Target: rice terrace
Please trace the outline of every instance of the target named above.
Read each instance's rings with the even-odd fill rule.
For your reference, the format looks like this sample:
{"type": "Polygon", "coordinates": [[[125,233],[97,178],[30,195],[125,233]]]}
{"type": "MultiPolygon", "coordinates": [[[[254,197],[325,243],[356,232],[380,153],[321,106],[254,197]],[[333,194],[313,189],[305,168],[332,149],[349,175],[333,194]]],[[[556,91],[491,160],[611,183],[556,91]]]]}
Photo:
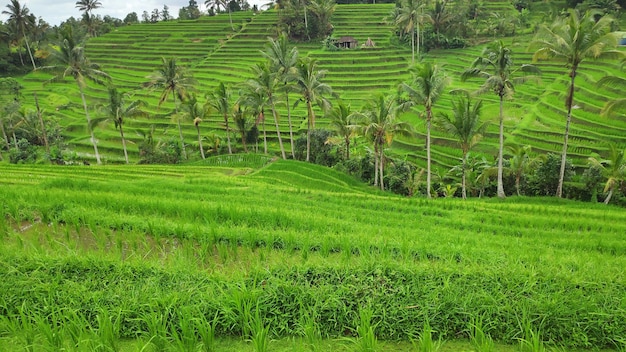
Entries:
{"type": "Polygon", "coordinates": [[[529,0],[402,0],[394,1],[330,0],[278,0],[267,4],[217,0],[129,12],[122,20],[109,15],[119,0],[81,0],[63,11],[65,20],[49,24],[35,1],[4,0],[0,26],[0,351],[438,351],[445,352],[626,351],[626,21],[624,0],[533,1],[529,0]]]}

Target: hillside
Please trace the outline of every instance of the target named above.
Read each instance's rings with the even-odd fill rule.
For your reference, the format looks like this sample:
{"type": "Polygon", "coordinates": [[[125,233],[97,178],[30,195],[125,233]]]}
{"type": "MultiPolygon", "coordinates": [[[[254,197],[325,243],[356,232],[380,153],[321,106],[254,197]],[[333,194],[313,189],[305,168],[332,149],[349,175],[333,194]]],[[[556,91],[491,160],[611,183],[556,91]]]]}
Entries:
{"type": "MultiPolygon", "coordinates": [[[[87,42],[87,55],[92,61],[102,64],[104,70],[112,75],[115,84],[147,102],[150,118],[140,118],[129,122],[127,135],[137,144],[141,139],[133,130],[147,130],[155,124],[157,136],[172,136],[176,124],[167,117],[174,108],[169,101],[157,110],[158,92],[148,92],[141,88],[147,77],[160,63],[161,57],[176,57],[190,68],[198,82],[198,92],[201,97],[222,82],[234,86],[250,77],[250,67],[261,60],[260,51],[273,31],[276,13],[270,10],[255,15],[244,12],[233,13],[233,20],[238,24],[234,32],[230,31],[227,15],[204,17],[195,21],[131,25],[87,42]]],[[[333,52],[321,50],[320,43],[296,44],[301,55],[317,58],[321,68],[328,71],[326,81],[344,101],[359,109],[376,93],[392,93],[399,82],[409,78],[410,49],[390,44],[391,27],[382,20],[393,7],[388,4],[364,5],[338,5],[332,20],[336,36],[353,35],[361,44],[369,37],[377,43],[375,48],[333,52]]],[[[540,82],[529,82],[517,86],[515,96],[505,104],[507,142],[532,145],[539,153],[560,152],[565,112],[563,107],[567,79],[565,67],[558,63],[537,63],[544,73],[540,82]]],[[[623,115],[608,119],[597,116],[599,111],[607,100],[623,96],[618,90],[595,87],[595,82],[604,75],[624,75],[615,62],[585,62],[580,70],[572,130],[570,155],[578,165],[583,165],[591,152],[604,152],[608,142],[626,145],[626,119],[623,115]]],[[[81,103],[74,83],[40,85],[49,75],[38,72],[26,76],[22,81],[26,87],[25,96],[30,97],[33,91],[40,91],[46,115],[58,118],[65,127],[69,140],[86,158],[90,158],[91,149],[85,130],[81,103]]],[[[444,64],[453,81],[451,88],[477,89],[479,81],[459,82],[460,74],[482,50],[482,45],[461,49],[431,51],[424,58],[444,64]]],[[[424,128],[422,120],[413,113],[404,116],[417,127],[418,139],[398,139],[392,149],[399,155],[407,154],[419,165],[425,165],[424,128]]],[[[454,142],[435,131],[433,156],[435,164],[446,170],[457,164],[460,153],[454,142]]],[[[106,160],[116,162],[121,160],[121,146],[118,135],[111,125],[97,130],[96,134],[106,160]]],[[[531,62],[531,54],[525,49],[532,36],[523,35],[516,38],[503,38],[515,51],[515,59],[518,64],[531,62]]],[[[491,160],[495,157],[497,127],[492,125],[487,136],[477,147],[491,160]]],[[[103,103],[107,94],[103,87],[90,86],[86,94],[91,105],[103,103]]],[[[497,98],[488,94],[483,96],[485,102],[484,119],[495,119],[497,115],[497,98]]],[[[203,128],[223,134],[224,127],[221,117],[214,115],[203,124],[203,128]]],[[[488,11],[513,11],[510,2],[489,1],[488,11]]],[[[190,142],[196,140],[195,130],[190,120],[183,124],[185,139],[190,142]]],[[[294,111],[294,121],[304,121],[305,111],[302,105],[294,111]]],[[[435,110],[446,111],[451,98],[446,94],[435,110]]],[[[280,124],[282,132],[287,132],[286,118],[282,118],[280,124]]],[[[276,140],[271,132],[272,149],[277,150],[276,140]]],[[[130,151],[136,157],[137,149],[131,146],[130,151]]],[[[320,128],[327,122],[321,117],[320,128]]],[[[294,102],[298,97],[294,95],[289,99],[294,102]]]]}
{"type": "MultiPolygon", "coordinates": [[[[0,168],[0,197],[5,201],[0,220],[0,348],[16,349],[29,341],[58,350],[72,341],[70,333],[80,334],[76,347],[93,341],[109,345],[132,339],[142,345],[175,344],[182,325],[206,317],[219,337],[242,339],[257,335],[245,327],[253,319],[266,328],[271,339],[292,339],[299,336],[356,339],[353,329],[368,308],[379,339],[409,341],[429,321],[437,336],[449,340],[472,338],[470,324],[478,324],[489,337],[511,346],[498,351],[510,351],[533,330],[546,344],[567,349],[622,347],[626,329],[625,293],[626,215],[618,208],[546,198],[473,200],[404,198],[382,193],[326,168],[293,160],[268,163],[267,159],[252,155],[210,158],[205,164],[170,166],[91,166],[7,165],[0,168]],[[304,335],[307,324],[313,324],[313,335],[304,335]]],[[[208,343],[192,330],[188,343],[208,343]]]]}

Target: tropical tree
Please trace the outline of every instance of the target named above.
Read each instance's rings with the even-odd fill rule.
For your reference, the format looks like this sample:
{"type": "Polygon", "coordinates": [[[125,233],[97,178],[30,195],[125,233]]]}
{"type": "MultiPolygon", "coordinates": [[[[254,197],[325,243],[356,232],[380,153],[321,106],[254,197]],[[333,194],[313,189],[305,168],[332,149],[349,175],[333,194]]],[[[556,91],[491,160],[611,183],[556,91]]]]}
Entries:
{"type": "Polygon", "coordinates": [[[501,198],[506,198],[503,183],[503,162],[504,140],[504,99],[512,96],[515,91],[515,84],[524,82],[530,76],[520,77],[512,77],[519,71],[530,74],[538,74],[541,72],[533,65],[525,64],[519,67],[514,67],[512,54],[512,50],[504,44],[502,40],[498,40],[485,47],[479,57],[475,59],[470,68],[464,71],[461,78],[464,81],[472,77],[476,77],[484,79],[484,83],[478,91],[478,93],[484,93],[488,91],[494,92],[499,97],[499,144],[497,174],[497,196],[501,198]]]}
{"type": "Polygon", "coordinates": [[[567,111],[560,171],[556,194],[557,198],[562,196],[563,184],[565,173],[566,157],[575,88],[575,80],[579,67],[587,59],[605,59],[623,57],[624,53],[614,49],[617,44],[618,37],[611,29],[614,19],[607,14],[596,20],[596,16],[600,13],[591,10],[581,16],[578,11],[570,9],[566,17],[559,18],[551,26],[542,26],[529,47],[536,50],[533,56],[533,60],[557,59],[565,62],[569,70],[570,81],[565,101],[565,106],[567,111]]]}
{"type": "Polygon", "coordinates": [[[209,103],[217,112],[223,116],[226,132],[227,139],[227,143],[229,154],[232,154],[232,149],[230,136],[229,117],[231,112],[232,96],[231,90],[227,88],[223,82],[220,82],[218,86],[209,96],[209,103]]]}
{"type": "Polygon", "coordinates": [[[293,132],[293,126],[291,118],[291,108],[289,100],[289,94],[293,89],[294,72],[296,64],[298,60],[298,50],[294,47],[289,49],[286,35],[282,34],[276,39],[268,38],[268,43],[265,50],[261,52],[264,57],[271,61],[271,71],[275,72],[280,82],[282,82],[282,90],[285,95],[285,100],[287,111],[290,139],[291,153],[293,158],[295,158],[295,148],[293,132]]]}
{"type": "Polygon", "coordinates": [[[327,113],[327,117],[329,117],[330,126],[335,132],[337,136],[341,138],[345,145],[346,153],[346,160],[350,160],[350,146],[351,140],[357,133],[359,127],[356,121],[358,114],[351,112],[351,107],[341,101],[327,113]]]}
{"type": "Polygon", "coordinates": [[[602,159],[598,156],[593,156],[589,158],[590,165],[597,167],[601,172],[603,176],[607,179],[604,190],[604,192],[608,192],[604,202],[604,203],[608,205],[616,188],[626,180],[626,149],[619,149],[613,144],[609,144],[609,155],[608,159],[602,159]]]}
{"type": "Polygon", "coordinates": [[[325,96],[333,93],[330,86],[322,81],[326,74],[326,70],[318,70],[316,59],[302,58],[296,63],[295,78],[297,90],[301,95],[301,100],[307,105],[307,147],[306,162],[310,161],[310,152],[311,130],[315,128],[315,114],[313,110],[313,104],[316,103],[323,111],[327,111],[330,107],[330,103],[325,96]]]}
{"type": "Polygon", "coordinates": [[[103,6],[99,0],[78,0],[75,7],[84,12],[84,17],[86,21],[87,26],[93,36],[96,36],[95,28],[93,28],[93,24],[92,11],[103,6]]]}
{"type": "Polygon", "coordinates": [[[442,68],[435,64],[425,63],[416,66],[412,68],[412,79],[407,83],[401,84],[401,90],[407,93],[413,104],[424,106],[426,115],[427,139],[426,137],[427,160],[427,197],[431,199],[431,123],[433,114],[432,109],[434,105],[438,100],[446,86],[450,83],[450,79],[446,75],[442,68]]]}
{"type": "Polygon", "coordinates": [[[77,45],[70,31],[63,34],[63,39],[59,46],[59,49],[53,52],[53,56],[59,64],[52,66],[43,67],[43,69],[55,71],[55,76],[47,82],[57,82],[62,81],[67,77],[72,77],[78,86],[84,109],[91,140],[94,150],[97,163],[101,164],[100,156],[98,151],[96,138],[95,139],[87,104],[84,93],[85,88],[88,80],[99,85],[103,85],[110,80],[110,76],[100,69],[99,65],[90,61],[85,55],[83,46],[77,45]]]}
{"type": "Polygon", "coordinates": [[[7,21],[9,28],[13,28],[19,37],[18,39],[24,39],[33,67],[33,69],[37,69],[30,46],[27,34],[35,24],[34,16],[31,15],[29,9],[25,6],[21,5],[18,0],[10,0],[12,1],[5,6],[9,9],[2,11],[2,14],[10,16],[7,21]]]}
{"type": "Polygon", "coordinates": [[[265,126],[265,107],[267,103],[267,98],[264,91],[260,91],[256,89],[256,85],[257,84],[250,80],[243,83],[240,93],[240,98],[237,103],[243,106],[255,117],[255,124],[257,127],[260,123],[262,127],[264,146],[264,153],[268,154],[267,142],[267,138],[265,126]]]}
{"type": "Polygon", "coordinates": [[[123,126],[126,118],[134,117],[143,114],[141,108],[146,104],[140,100],[134,100],[127,103],[126,99],[130,97],[129,95],[118,91],[116,87],[112,86],[108,88],[109,101],[105,108],[106,113],[106,117],[91,120],[92,128],[97,124],[112,120],[116,129],[119,129],[122,142],[124,155],[126,164],[129,163],[126,140],[124,134],[123,126]]]}
{"type": "Polygon", "coordinates": [[[225,8],[228,12],[230,25],[232,30],[234,31],[234,28],[232,20],[231,9],[229,5],[230,1],[226,0],[207,0],[204,2],[205,6],[210,7],[214,6],[216,7],[218,12],[220,11],[220,7],[221,7],[225,8]]]}
{"type": "Polygon", "coordinates": [[[412,61],[413,64],[415,61],[415,54],[420,52],[420,26],[427,17],[423,12],[423,10],[426,4],[423,0],[404,0],[400,2],[400,7],[395,15],[394,24],[400,28],[402,32],[411,35],[412,61]]]}
{"type": "MultiPolygon", "coordinates": [[[[596,84],[600,87],[611,87],[619,89],[622,93],[626,88],[626,79],[622,77],[616,76],[610,75],[612,76],[606,76],[600,79],[596,84]]],[[[609,116],[616,111],[626,110],[626,98],[622,95],[621,97],[609,101],[605,103],[604,107],[602,108],[601,113],[604,116],[609,116]]]]}
{"type": "Polygon", "coordinates": [[[199,103],[197,98],[195,94],[191,94],[188,99],[184,102],[183,107],[185,113],[188,117],[193,122],[197,132],[198,142],[199,147],[201,154],[202,159],[205,160],[205,155],[204,150],[202,144],[202,139],[200,129],[200,124],[208,111],[208,105],[203,105],[199,103]]]}
{"type": "Polygon", "coordinates": [[[519,197],[521,194],[521,183],[522,177],[536,167],[544,158],[537,156],[533,156],[531,146],[529,145],[508,145],[506,149],[510,156],[509,161],[508,172],[515,177],[515,182],[516,192],[519,197]]]}
{"type": "Polygon", "coordinates": [[[255,109],[246,107],[238,104],[235,104],[233,111],[233,118],[236,127],[240,135],[243,147],[245,152],[248,153],[247,144],[247,134],[251,127],[254,126],[254,121],[249,117],[255,117],[255,109]]]}
{"type": "Polygon", "coordinates": [[[381,94],[374,98],[364,109],[361,113],[362,119],[362,134],[371,140],[374,147],[375,169],[375,178],[374,185],[380,185],[381,190],[384,190],[384,184],[383,180],[384,170],[384,147],[391,144],[395,135],[403,135],[410,136],[412,133],[412,127],[409,123],[402,121],[398,121],[398,114],[408,107],[404,104],[398,104],[396,97],[387,97],[381,94]]]}
{"type": "Polygon", "coordinates": [[[286,156],[282,140],[278,121],[279,119],[276,109],[275,94],[277,90],[277,86],[279,82],[276,73],[272,72],[271,65],[267,60],[266,62],[254,65],[252,68],[253,74],[253,78],[248,81],[248,85],[253,88],[256,92],[260,93],[267,98],[267,103],[271,110],[273,115],[277,136],[281,153],[283,159],[286,159],[286,156]]]}
{"type": "Polygon", "coordinates": [[[467,199],[466,188],[466,184],[467,156],[472,147],[481,139],[488,124],[487,122],[481,122],[480,118],[482,103],[480,100],[473,104],[469,94],[463,94],[452,103],[452,116],[444,113],[437,116],[436,123],[442,131],[457,139],[462,151],[462,195],[463,199],[467,199]]]}
{"type": "Polygon", "coordinates": [[[158,109],[167,99],[171,94],[174,108],[181,145],[184,158],[187,159],[187,155],[185,147],[181,124],[178,114],[177,98],[182,102],[187,96],[189,91],[191,91],[195,82],[184,67],[177,64],[176,58],[171,58],[167,59],[163,57],[161,66],[154,72],[147,77],[149,81],[143,85],[150,89],[161,89],[162,91],[158,104],[158,109]]]}
{"type": "Polygon", "coordinates": [[[332,26],[330,22],[330,19],[335,11],[336,8],[336,4],[334,0],[313,0],[308,7],[316,16],[320,27],[320,31],[319,35],[325,36],[332,31],[332,26]]]}

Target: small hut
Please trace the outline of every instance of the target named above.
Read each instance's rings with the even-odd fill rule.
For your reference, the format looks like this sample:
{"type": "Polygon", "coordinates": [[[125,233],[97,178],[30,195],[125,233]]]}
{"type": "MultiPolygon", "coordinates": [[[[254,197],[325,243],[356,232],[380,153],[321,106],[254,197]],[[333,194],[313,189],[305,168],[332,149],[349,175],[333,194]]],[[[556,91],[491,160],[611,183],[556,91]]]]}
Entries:
{"type": "Polygon", "coordinates": [[[357,40],[350,36],[343,36],[337,40],[336,44],[338,48],[348,49],[352,49],[357,48],[358,44],[357,40]]]}

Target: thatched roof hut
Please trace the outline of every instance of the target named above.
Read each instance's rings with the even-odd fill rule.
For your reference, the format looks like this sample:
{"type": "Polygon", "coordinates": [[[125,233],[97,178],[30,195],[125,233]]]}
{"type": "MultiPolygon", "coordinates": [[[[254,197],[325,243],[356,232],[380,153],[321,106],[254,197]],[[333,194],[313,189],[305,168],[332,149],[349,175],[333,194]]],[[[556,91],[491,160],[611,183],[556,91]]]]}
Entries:
{"type": "Polygon", "coordinates": [[[350,36],[344,36],[338,39],[336,44],[338,48],[352,49],[357,48],[358,44],[357,40],[350,36]]]}

